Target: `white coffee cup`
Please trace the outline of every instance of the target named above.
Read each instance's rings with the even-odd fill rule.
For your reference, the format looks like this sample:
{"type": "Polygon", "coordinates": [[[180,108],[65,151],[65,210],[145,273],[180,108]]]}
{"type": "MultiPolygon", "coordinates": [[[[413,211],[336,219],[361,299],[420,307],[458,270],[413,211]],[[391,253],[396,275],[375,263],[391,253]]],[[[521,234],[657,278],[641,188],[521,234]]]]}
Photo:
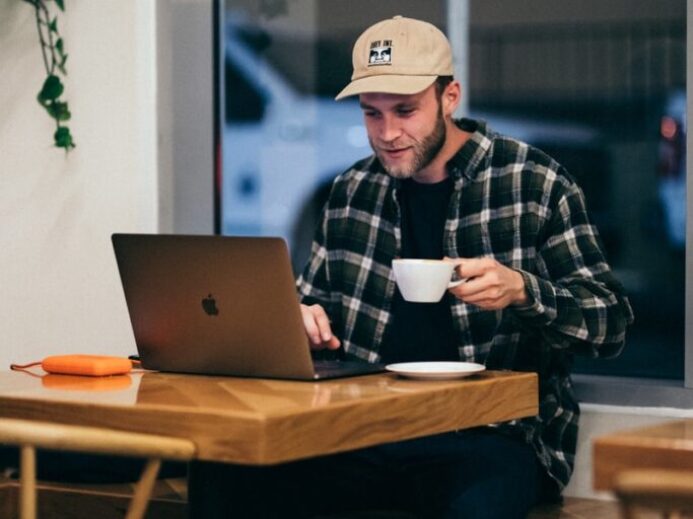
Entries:
{"type": "Polygon", "coordinates": [[[410,302],[437,302],[441,300],[446,290],[464,282],[464,280],[451,281],[456,265],[450,261],[426,259],[394,259],[392,264],[395,280],[404,299],[410,302]]]}

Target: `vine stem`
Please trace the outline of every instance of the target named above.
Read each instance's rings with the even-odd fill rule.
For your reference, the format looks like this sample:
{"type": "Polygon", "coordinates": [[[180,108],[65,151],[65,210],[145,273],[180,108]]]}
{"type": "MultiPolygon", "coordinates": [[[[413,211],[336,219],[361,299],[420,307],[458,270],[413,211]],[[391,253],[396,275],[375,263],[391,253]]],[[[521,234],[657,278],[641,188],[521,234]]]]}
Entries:
{"type": "MultiPolygon", "coordinates": [[[[43,29],[47,33],[48,39],[48,43],[46,46],[40,24],[39,25],[39,33],[41,41],[42,53],[44,57],[44,64],[46,65],[48,74],[53,75],[56,65],[55,46],[54,48],[53,34],[50,28],[50,14],[45,4],[42,0],[37,0],[37,2],[40,6],[44,16],[43,29]],[[46,48],[50,49],[50,68],[48,65],[48,59],[46,56],[46,48]]],[[[55,122],[56,131],[61,127],[60,122],[56,117],[55,122]]]]}
{"type": "MultiPolygon", "coordinates": [[[[37,12],[36,14],[37,28],[39,35],[42,56],[45,68],[48,75],[53,75],[56,65],[56,59],[52,32],[50,29],[50,13],[42,0],[34,0],[33,4],[37,12]],[[48,48],[50,51],[50,56],[47,52],[48,48]],[[46,43],[46,35],[48,39],[46,43]]],[[[56,130],[60,128],[60,121],[54,118],[56,130]]]]}
{"type": "MultiPolygon", "coordinates": [[[[53,34],[49,27],[50,21],[50,14],[45,4],[42,0],[39,0],[39,3],[44,16],[44,24],[47,31],[48,40],[48,47],[50,50],[50,69],[46,71],[51,75],[54,73],[57,60],[56,60],[54,43],[53,38],[53,34]]],[[[41,38],[42,45],[42,49],[45,49],[44,42],[43,38],[41,38]]],[[[44,63],[47,63],[47,59],[44,58],[44,63]]],[[[40,26],[39,29],[40,32],[40,26]]],[[[44,53],[45,56],[45,50],[44,53]]]]}
{"type": "Polygon", "coordinates": [[[48,57],[46,53],[46,49],[47,45],[43,35],[43,31],[41,25],[40,8],[39,1],[33,1],[26,0],[33,5],[36,10],[36,21],[41,47],[42,56],[45,68],[47,73],[51,75],[52,69],[48,62],[48,57]]]}
{"type": "MultiPolygon", "coordinates": [[[[51,23],[51,16],[45,0],[23,0],[34,7],[37,29],[43,62],[48,77],[44,82],[44,86],[48,89],[45,94],[43,87],[39,95],[38,101],[48,112],[55,122],[56,132],[54,136],[55,146],[64,148],[66,153],[75,146],[68,128],[61,125],[61,119],[68,120],[70,116],[66,103],[58,99],[62,93],[61,83],[56,74],[56,68],[60,68],[62,73],[66,75],[63,66],[66,56],[62,50],[62,42],[57,27],[57,16],[51,23]],[[60,94],[55,95],[55,88],[61,88],[60,94]],[[61,45],[56,52],[56,43],[61,45]],[[49,85],[48,80],[52,80],[49,85]]],[[[59,7],[64,10],[63,3],[59,2],[59,7]]]]}

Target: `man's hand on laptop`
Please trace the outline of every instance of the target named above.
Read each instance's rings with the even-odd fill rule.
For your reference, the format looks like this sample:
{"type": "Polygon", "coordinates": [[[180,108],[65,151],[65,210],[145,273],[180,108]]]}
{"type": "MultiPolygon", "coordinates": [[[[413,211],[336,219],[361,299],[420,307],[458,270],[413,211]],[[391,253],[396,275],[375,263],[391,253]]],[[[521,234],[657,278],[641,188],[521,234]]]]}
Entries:
{"type": "Polygon", "coordinates": [[[332,332],[329,319],[325,311],[321,306],[316,304],[309,306],[301,304],[301,311],[306,332],[311,344],[311,348],[318,350],[327,349],[338,349],[340,346],[340,341],[332,332]]]}

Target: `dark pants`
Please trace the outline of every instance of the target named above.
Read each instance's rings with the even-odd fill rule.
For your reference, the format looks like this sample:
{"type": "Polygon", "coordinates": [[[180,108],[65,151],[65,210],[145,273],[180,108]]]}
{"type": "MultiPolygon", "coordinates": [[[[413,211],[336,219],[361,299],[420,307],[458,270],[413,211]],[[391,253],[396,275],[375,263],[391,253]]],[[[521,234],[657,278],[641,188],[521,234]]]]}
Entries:
{"type": "Polygon", "coordinates": [[[483,428],[439,435],[271,467],[244,467],[210,463],[196,463],[191,466],[190,481],[191,518],[281,518],[308,517],[362,510],[399,510],[408,512],[416,517],[435,518],[513,519],[526,517],[529,508],[538,501],[541,491],[542,470],[531,447],[519,440],[502,435],[491,429],[483,428]]]}

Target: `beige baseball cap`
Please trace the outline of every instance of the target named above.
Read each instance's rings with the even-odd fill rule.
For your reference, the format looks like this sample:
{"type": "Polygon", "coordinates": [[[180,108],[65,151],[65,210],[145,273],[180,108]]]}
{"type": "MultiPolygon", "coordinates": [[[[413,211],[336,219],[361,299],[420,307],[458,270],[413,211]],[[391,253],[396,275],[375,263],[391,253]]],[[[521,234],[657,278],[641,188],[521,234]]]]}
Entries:
{"type": "Polygon", "coordinates": [[[336,100],[363,93],[376,92],[399,94],[414,94],[422,91],[432,84],[438,76],[453,76],[453,64],[452,53],[449,42],[444,34],[432,24],[411,18],[397,16],[377,23],[364,31],[355,43],[352,56],[353,68],[352,81],[336,96],[336,100]]]}

